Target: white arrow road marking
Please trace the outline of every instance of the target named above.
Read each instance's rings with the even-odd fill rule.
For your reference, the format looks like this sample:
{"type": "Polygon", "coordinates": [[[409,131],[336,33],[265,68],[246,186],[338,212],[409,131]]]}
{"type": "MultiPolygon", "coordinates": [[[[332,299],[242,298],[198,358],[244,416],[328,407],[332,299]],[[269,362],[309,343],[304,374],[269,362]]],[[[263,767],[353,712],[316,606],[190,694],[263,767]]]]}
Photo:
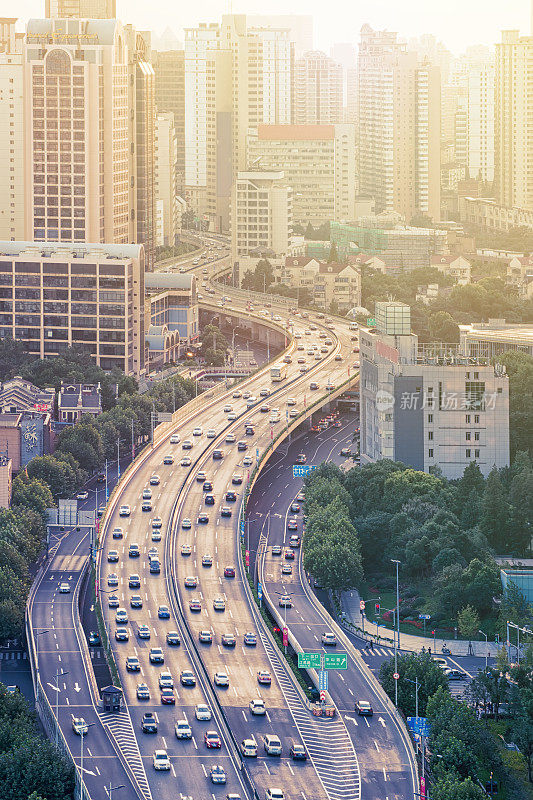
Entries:
{"type": "Polygon", "coordinates": [[[61,691],[59,688],[49,682],[46,684],[51,687],[54,691],[61,691]]]}
{"type": "Polygon", "coordinates": [[[383,727],[387,727],[386,726],[385,720],[381,717],[379,717],[378,720],[383,727]]]}
{"type": "Polygon", "coordinates": [[[90,775],[94,776],[97,774],[93,771],[89,770],[84,767],[82,771],[90,775]]]}
{"type": "Polygon", "coordinates": [[[74,685],[74,689],[76,692],[80,692],[82,688],[79,685],[77,681],[74,685]]]}

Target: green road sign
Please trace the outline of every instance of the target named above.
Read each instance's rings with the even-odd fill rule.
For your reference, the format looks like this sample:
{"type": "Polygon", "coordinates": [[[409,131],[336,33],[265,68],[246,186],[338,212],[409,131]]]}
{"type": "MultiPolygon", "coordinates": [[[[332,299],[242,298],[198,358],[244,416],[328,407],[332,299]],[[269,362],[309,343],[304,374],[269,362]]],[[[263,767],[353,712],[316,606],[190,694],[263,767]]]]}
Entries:
{"type": "Polygon", "coordinates": [[[325,663],[324,662],[325,669],[334,669],[347,670],[347,653],[342,653],[328,654],[326,653],[324,657],[325,663]]]}
{"type": "Polygon", "coordinates": [[[367,318],[367,326],[370,327],[375,327],[376,323],[376,319],[374,317],[371,317],[367,318]]]}
{"type": "Polygon", "coordinates": [[[321,669],[321,653],[298,653],[298,667],[305,669],[321,669]]]}

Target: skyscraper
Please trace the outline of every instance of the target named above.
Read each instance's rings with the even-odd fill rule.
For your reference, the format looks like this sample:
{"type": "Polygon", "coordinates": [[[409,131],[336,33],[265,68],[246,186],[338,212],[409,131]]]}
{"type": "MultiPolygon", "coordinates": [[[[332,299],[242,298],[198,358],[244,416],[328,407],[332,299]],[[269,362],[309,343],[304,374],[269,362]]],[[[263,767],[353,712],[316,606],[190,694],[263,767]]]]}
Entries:
{"type": "Polygon", "coordinates": [[[249,27],[246,15],[224,15],[221,24],[202,25],[185,31],[185,180],[187,197],[197,214],[206,218],[214,229],[226,229],[229,222],[230,185],[238,171],[246,168],[246,137],[248,128],[261,124],[283,124],[291,122],[291,75],[293,51],[287,29],[249,27]]]}
{"type": "Polygon", "coordinates": [[[116,0],[46,0],[45,7],[45,14],[47,18],[63,18],[116,19],[116,0]]]}
{"type": "Polygon", "coordinates": [[[295,61],[293,99],[293,115],[294,123],[299,125],[314,124],[318,125],[327,124],[340,124],[343,120],[343,70],[341,65],[321,51],[309,51],[295,61]]]}
{"type": "Polygon", "coordinates": [[[377,211],[398,211],[409,221],[417,213],[430,216],[436,221],[440,217],[440,70],[427,62],[419,63],[416,54],[408,52],[405,45],[398,42],[396,33],[384,31],[376,32],[368,24],[362,27],[358,67],[359,167],[361,193],[375,197],[377,211]]]}
{"type": "Polygon", "coordinates": [[[172,112],[159,113],[156,120],[156,147],[155,151],[156,167],[155,171],[157,232],[156,242],[158,246],[170,246],[174,245],[177,228],[176,181],[176,134],[172,112]]]}
{"type": "Polygon", "coordinates": [[[182,195],[185,176],[185,50],[171,50],[152,53],[152,62],[155,74],[155,90],[156,106],[158,114],[169,112],[173,114],[176,137],[176,194],[182,195]]]}
{"type": "Polygon", "coordinates": [[[24,238],[24,118],[22,44],[20,36],[15,33],[16,18],[0,18],[0,183],[2,190],[0,197],[0,240],[12,240],[24,238]]]}
{"type": "Polygon", "coordinates": [[[533,209],[533,165],[532,161],[533,145],[533,36],[521,37],[518,30],[502,31],[502,40],[496,47],[495,149],[495,177],[498,200],[503,205],[509,207],[517,206],[529,210],[533,209]]]}

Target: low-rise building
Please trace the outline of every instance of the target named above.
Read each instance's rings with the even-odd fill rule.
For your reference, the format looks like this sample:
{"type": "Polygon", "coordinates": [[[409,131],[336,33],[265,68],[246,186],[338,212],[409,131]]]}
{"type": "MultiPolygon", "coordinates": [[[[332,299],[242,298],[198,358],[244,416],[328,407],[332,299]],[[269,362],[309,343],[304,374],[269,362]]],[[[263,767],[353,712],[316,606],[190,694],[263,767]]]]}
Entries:
{"type": "Polygon", "coordinates": [[[493,198],[467,197],[459,197],[459,209],[461,221],[468,224],[495,231],[508,231],[513,228],[522,227],[533,229],[533,210],[526,208],[505,206],[498,203],[493,198]]]}
{"type": "Polygon", "coordinates": [[[42,389],[34,385],[20,376],[14,376],[14,377],[0,384],[0,411],[3,413],[13,413],[30,410],[53,414],[54,410],[55,389],[51,388],[42,389]]]}
{"type": "Polygon", "coordinates": [[[461,255],[450,254],[446,255],[432,255],[430,261],[430,266],[437,268],[441,272],[445,275],[453,278],[456,284],[465,285],[471,283],[471,262],[461,255]]]}
{"type": "Polygon", "coordinates": [[[58,396],[58,419],[60,423],[73,424],[79,421],[83,415],[89,415],[95,417],[102,413],[102,405],[101,388],[100,383],[95,384],[62,383],[58,396]]]}
{"type": "Polygon", "coordinates": [[[376,327],[370,328],[360,327],[360,360],[361,458],[364,463],[391,458],[428,473],[438,467],[447,479],[460,478],[468,464],[475,461],[486,476],[494,466],[504,467],[509,465],[509,382],[502,365],[488,365],[486,360],[465,357],[457,346],[442,344],[419,345],[417,336],[410,332],[410,307],[400,303],[376,303],[376,327]]]}
{"type": "Polygon", "coordinates": [[[336,306],[340,313],[344,313],[361,304],[361,276],[359,268],[350,262],[335,263],[323,262],[309,256],[287,257],[274,271],[276,282],[284,284],[294,288],[307,290],[311,296],[313,304],[322,309],[327,310],[336,306]]]}
{"type": "Polygon", "coordinates": [[[51,428],[52,424],[51,415],[45,413],[28,411],[15,413],[0,413],[0,454],[11,460],[13,472],[17,472],[26,465],[33,457],[47,454],[51,452],[51,428]]]}
{"type": "Polygon", "coordinates": [[[506,280],[507,283],[517,288],[521,296],[528,298],[533,297],[533,256],[512,256],[507,267],[506,280]]]}
{"type": "Polygon", "coordinates": [[[191,273],[158,273],[147,274],[145,280],[146,301],[145,299],[146,358],[149,369],[151,371],[171,362],[178,360],[186,347],[197,341],[199,334],[198,296],[195,275],[191,273]]]}
{"type": "Polygon", "coordinates": [[[533,357],[533,324],[520,323],[516,324],[509,324],[503,319],[489,319],[487,323],[476,323],[465,325],[459,325],[460,337],[460,349],[463,355],[470,357],[484,359],[488,362],[497,356],[508,351],[516,351],[523,352],[533,357]]]}

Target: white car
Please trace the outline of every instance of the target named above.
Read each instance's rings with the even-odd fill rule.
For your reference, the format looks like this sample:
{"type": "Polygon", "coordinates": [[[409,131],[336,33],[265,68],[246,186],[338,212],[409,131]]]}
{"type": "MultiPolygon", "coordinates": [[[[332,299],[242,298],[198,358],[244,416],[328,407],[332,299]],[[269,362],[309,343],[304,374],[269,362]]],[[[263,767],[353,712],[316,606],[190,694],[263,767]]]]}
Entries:
{"type": "Polygon", "coordinates": [[[158,680],[160,689],[165,688],[174,688],[174,683],[172,675],[169,671],[165,671],[160,673],[158,680]]]}
{"type": "Polygon", "coordinates": [[[263,699],[259,698],[255,698],[249,701],[249,708],[252,715],[261,716],[266,715],[266,709],[265,704],[263,699]]]}
{"type": "Polygon", "coordinates": [[[248,738],[242,741],[240,746],[241,752],[244,757],[257,757],[257,744],[255,740],[256,739],[248,738]]]}
{"type": "Polygon", "coordinates": [[[217,432],[216,434],[216,430],[212,429],[208,429],[206,433],[206,437],[209,439],[216,438],[217,432]]]}
{"type": "Polygon", "coordinates": [[[70,593],[70,584],[67,582],[62,582],[59,587],[59,593],[70,593]]]}
{"type": "Polygon", "coordinates": [[[214,675],[214,685],[221,687],[229,687],[229,677],[225,672],[221,671],[217,671],[214,675]]]}
{"type": "Polygon", "coordinates": [[[167,752],[164,750],[156,750],[153,755],[153,765],[156,770],[170,771],[170,761],[167,752]]]}
{"type": "Polygon", "coordinates": [[[200,427],[196,427],[193,431],[193,436],[201,436],[203,432],[203,429],[200,427]]]}
{"type": "Polygon", "coordinates": [[[89,496],[87,491],[81,491],[76,495],[76,499],[80,501],[84,501],[88,499],[88,495],[89,496]]]}
{"type": "Polygon", "coordinates": [[[187,719],[184,719],[176,721],[175,726],[175,732],[176,738],[181,739],[192,739],[192,731],[187,719]]]}
{"type": "Polygon", "coordinates": [[[219,596],[220,597],[216,597],[213,601],[213,607],[215,611],[225,611],[226,607],[225,599],[224,598],[219,596]]]}
{"type": "Polygon", "coordinates": [[[179,434],[173,434],[170,438],[170,444],[178,444],[180,440],[180,438],[179,434]]]}
{"type": "Polygon", "coordinates": [[[197,704],[195,708],[195,715],[197,720],[202,721],[207,721],[211,720],[211,712],[208,706],[204,704],[197,704]]]}
{"type": "Polygon", "coordinates": [[[119,516],[124,517],[129,517],[131,512],[130,506],[128,505],[122,505],[120,508],[119,512],[119,516]]]}

